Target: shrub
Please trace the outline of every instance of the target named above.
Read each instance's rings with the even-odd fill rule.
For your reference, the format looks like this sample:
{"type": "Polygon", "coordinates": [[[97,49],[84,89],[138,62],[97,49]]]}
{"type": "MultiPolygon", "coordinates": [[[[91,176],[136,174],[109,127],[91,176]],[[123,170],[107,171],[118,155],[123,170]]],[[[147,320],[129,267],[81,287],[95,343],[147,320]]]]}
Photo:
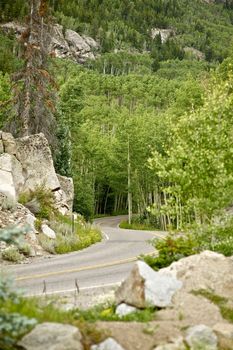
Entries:
{"type": "Polygon", "coordinates": [[[55,254],[56,253],[55,248],[55,240],[53,240],[44,235],[45,234],[40,233],[38,236],[38,239],[40,244],[43,249],[51,254],[55,254]]]}
{"type": "Polygon", "coordinates": [[[19,198],[19,202],[29,208],[30,211],[35,214],[37,218],[42,219],[40,218],[50,219],[57,212],[55,208],[54,201],[55,203],[54,195],[51,191],[47,189],[43,186],[39,186],[33,191],[28,191],[20,194],[19,198]]]}
{"type": "MultiPolygon", "coordinates": [[[[10,312],[7,308],[8,302],[16,306],[19,301],[19,296],[13,288],[10,280],[5,278],[1,275],[0,282],[0,349],[5,350],[11,349],[15,348],[14,345],[19,337],[36,324],[36,319],[29,319],[28,317],[24,316],[17,312],[10,312]]],[[[0,240],[1,240],[7,243],[11,243],[18,240],[23,234],[25,231],[24,229],[14,228],[8,229],[0,230],[0,240]]],[[[6,253],[7,249],[3,254],[6,253]]]]}
{"type": "Polygon", "coordinates": [[[194,254],[198,253],[200,251],[200,247],[198,242],[194,235],[190,234],[183,236],[178,236],[174,234],[169,234],[164,240],[160,240],[154,239],[153,242],[154,247],[158,250],[158,257],[147,256],[143,256],[142,259],[149,265],[156,270],[170,265],[172,262],[177,261],[182,258],[194,254]]]}
{"type": "Polygon", "coordinates": [[[22,256],[19,252],[18,248],[16,247],[10,247],[6,249],[2,252],[2,257],[5,261],[6,260],[13,262],[17,262],[17,263],[21,261],[22,260],[22,256]]]}
{"type": "Polygon", "coordinates": [[[82,222],[84,221],[78,221],[73,222],[69,217],[65,216],[57,215],[54,220],[49,223],[49,225],[56,233],[56,239],[52,240],[48,238],[42,234],[39,235],[39,239],[41,246],[42,244],[43,249],[53,254],[55,253],[62,254],[80,250],[100,241],[101,241],[101,232],[97,229],[88,224],[82,222]]]}
{"type": "Polygon", "coordinates": [[[226,256],[233,256],[233,218],[229,218],[222,224],[203,225],[192,228],[188,234],[178,235],[180,234],[170,234],[163,240],[154,240],[153,245],[158,251],[158,256],[155,257],[151,256],[143,256],[142,259],[154,269],[159,269],[168,266],[174,261],[176,261],[184,257],[198,253],[205,250],[211,250],[222,254],[226,256]]]}
{"type": "Polygon", "coordinates": [[[101,304],[86,310],[76,310],[75,315],[78,318],[84,319],[86,321],[90,322],[94,322],[99,320],[106,321],[125,321],[130,322],[128,321],[135,322],[149,322],[154,320],[155,318],[156,313],[156,309],[151,307],[152,308],[148,308],[140,310],[136,310],[136,311],[122,317],[120,317],[115,313],[116,307],[116,305],[112,304],[101,304]]]}
{"type": "Polygon", "coordinates": [[[25,243],[23,244],[21,244],[18,248],[20,253],[26,256],[30,256],[31,248],[29,244],[25,243]]]}

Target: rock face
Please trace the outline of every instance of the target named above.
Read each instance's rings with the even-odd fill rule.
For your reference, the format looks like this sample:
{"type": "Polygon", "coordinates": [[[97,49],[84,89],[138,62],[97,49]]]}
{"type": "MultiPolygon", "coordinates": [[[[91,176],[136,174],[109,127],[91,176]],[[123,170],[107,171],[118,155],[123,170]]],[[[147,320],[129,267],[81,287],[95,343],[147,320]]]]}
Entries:
{"type": "Polygon", "coordinates": [[[83,347],[81,343],[81,335],[79,330],[75,327],[70,325],[66,325],[57,323],[43,323],[38,325],[28,334],[22,338],[22,340],[17,344],[21,346],[26,350],[83,350],[83,347]]]}
{"type": "Polygon", "coordinates": [[[192,47],[185,47],[184,49],[185,53],[192,56],[198,60],[201,61],[205,60],[205,54],[199,50],[196,49],[192,47]]]}
{"type": "Polygon", "coordinates": [[[12,135],[8,133],[0,132],[0,140],[2,144],[4,153],[0,153],[0,193],[5,197],[14,202],[16,202],[19,194],[23,192],[34,191],[38,186],[42,186],[45,188],[54,192],[56,199],[61,195],[62,200],[57,199],[56,207],[64,214],[69,211],[72,211],[74,191],[72,179],[57,175],[55,171],[51,152],[46,138],[42,133],[21,138],[14,139],[12,135]]]}
{"type": "MultiPolygon", "coordinates": [[[[32,214],[37,214],[40,210],[40,204],[35,197],[24,206],[16,202],[21,193],[37,190],[35,189],[40,185],[48,191],[52,191],[54,194],[56,208],[64,215],[72,211],[74,191],[72,179],[57,175],[55,171],[51,152],[47,141],[43,134],[39,134],[15,139],[11,134],[0,131],[0,142],[3,153],[0,153],[0,229],[5,227],[14,225],[23,226],[29,226],[29,232],[25,235],[26,240],[30,245],[34,255],[41,255],[42,251],[36,234],[38,233],[35,227],[36,217],[32,214]]],[[[45,224],[41,226],[43,233],[51,239],[55,239],[57,234],[45,224]]]]}
{"type": "Polygon", "coordinates": [[[24,179],[25,179],[24,186],[24,190],[35,190],[35,188],[39,186],[43,186],[48,189],[54,191],[60,188],[60,184],[56,175],[53,163],[51,152],[49,147],[48,142],[44,135],[41,133],[38,134],[21,138],[15,139],[16,147],[16,157],[20,163],[23,169],[24,179]]]}
{"type": "MultiPolygon", "coordinates": [[[[68,29],[66,30],[60,25],[57,24],[51,27],[45,41],[47,44],[48,50],[52,56],[58,57],[64,59],[68,58],[73,60],[79,63],[84,63],[88,59],[95,59],[96,56],[99,49],[99,44],[92,38],[84,35],[80,35],[76,32],[68,29]]],[[[14,22],[8,22],[10,23],[1,24],[0,27],[3,30],[8,33],[14,33],[18,38],[27,29],[21,25],[14,22]]]]}
{"type": "Polygon", "coordinates": [[[233,278],[232,274],[233,266],[233,258],[227,258],[221,254],[210,251],[205,251],[200,254],[190,256],[173,263],[167,268],[162,269],[158,272],[162,275],[171,275],[179,280],[183,281],[183,285],[182,290],[189,293],[194,291],[207,290],[217,295],[233,300],[233,278]]]}
{"type": "Polygon", "coordinates": [[[62,203],[67,206],[68,206],[69,211],[73,212],[72,211],[73,207],[74,189],[73,179],[57,174],[57,175],[60,185],[62,193],[61,194],[61,206],[62,204],[62,203]]]}
{"type": "Polygon", "coordinates": [[[156,28],[152,28],[151,31],[151,35],[152,39],[156,39],[154,38],[159,35],[161,36],[161,42],[164,43],[173,35],[175,34],[175,33],[173,29],[164,29],[156,28]]]}
{"type": "Polygon", "coordinates": [[[138,261],[135,265],[131,272],[129,276],[122,284],[116,292],[116,300],[118,304],[124,302],[130,305],[134,306],[138,308],[143,308],[149,305],[154,306],[160,307],[164,307],[168,306],[171,302],[171,300],[176,291],[180,289],[182,285],[182,283],[172,276],[162,275],[150,268],[148,265],[141,261],[138,261]]]}

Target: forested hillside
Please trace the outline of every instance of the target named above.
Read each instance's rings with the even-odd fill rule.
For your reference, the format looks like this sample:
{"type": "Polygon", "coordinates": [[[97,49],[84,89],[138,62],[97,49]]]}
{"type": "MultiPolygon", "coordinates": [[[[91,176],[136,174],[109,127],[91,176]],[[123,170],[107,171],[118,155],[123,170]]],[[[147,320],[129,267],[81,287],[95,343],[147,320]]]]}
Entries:
{"type": "MultiPolygon", "coordinates": [[[[100,45],[100,51],[95,60],[88,60],[81,66],[71,61],[48,58],[48,64],[43,71],[43,87],[40,91],[46,104],[45,113],[56,118],[57,130],[53,129],[58,141],[54,147],[54,157],[58,172],[74,177],[75,185],[75,210],[90,218],[97,214],[107,214],[127,212],[128,206],[132,204],[134,213],[139,213],[142,219],[149,219],[151,224],[159,228],[175,227],[179,229],[193,222],[211,222],[217,213],[232,204],[233,185],[232,180],[232,71],[233,3],[229,1],[148,0],[144,1],[51,1],[43,8],[47,15],[46,23],[63,25],[63,30],[68,28],[96,39],[100,45]],[[49,94],[43,96],[46,87],[49,94]]],[[[21,82],[18,72],[22,73],[29,56],[22,55],[22,43],[18,42],[13,33],[7,34],[2,30],[0,45],[0,99],[1,103],[0,120],[1,126],[7,125],[15,110],[12,106],[18,105],[15,100],[21,82]],[[11,74],[17,77],[17,84],[11,78],[11,74]]],[[[0,22],[16,21],[27,24],[28,4],[25,0],[7,0],[0,3],[0,22]]]]}

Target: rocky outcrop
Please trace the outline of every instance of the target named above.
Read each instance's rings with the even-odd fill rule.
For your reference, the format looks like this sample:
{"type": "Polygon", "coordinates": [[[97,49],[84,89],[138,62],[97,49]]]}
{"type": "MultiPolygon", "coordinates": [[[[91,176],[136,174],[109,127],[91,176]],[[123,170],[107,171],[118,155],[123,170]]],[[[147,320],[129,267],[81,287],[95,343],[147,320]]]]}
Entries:
{"type": "Polygon", "coordinates": [[[64,350],[83,350],[83,346],[81,342],[82,337],[79,329],[74,326],[56,323],[43,323],[36,326],[29,334],[25,335],[22,340],[17,344],[26,350],[64,350]]]}
{"type": "MultiPolygon", "coordinates": [[[[69,58],[79,63],[83,63],[89,59],[95,59],[96,56],[99,49],[99,44],[92,38],[84,35],[80,36],[77,32],[68,29],[66,30],[60,25],[57,24],[51,27],[47,32],[45,40],[48,50],[51,56],[65,59],[69,58]]],[[[6,33],[14,33],[19,38],[26,29],[23,25],[13,22],[2,24],[0,26],[6,33]]]]}
{"type": "Polygon", "coordinates": [[[60,184],[61,190],[58,194],[57,199],[57,200],[60,204],[59,205],[60,207],[64,206],[65,208],[69,208],[67,209],[72,212],[73,207],[74,189],[73,179],[68,177],[62,176],[58,174],[57,175],[60,184]]]}
{"type": "MultiPolygon", "coordinates": [[[[25,237],[26,241],[30,246],[34,256],[40,255],[44,252],[40,246],[37,234],[38,232],[35,226],[36,220],[35,215],[39,213],[41,209],[41,205],[36,198],[32,198],[24,207],[22,204],[17,203],[19,197],[31,191],[35,191],[40,187],[49,192],[51,191],[55,200],[54,204],[56,208],[60,213],[65,214],[72,212],[74,191],[72,179],[57,175],[55,171],[51,152],[47,141],[45,137],[42,133],[20,138],[14,138],[11,134],[0,131],[0,142],[1,146],[0,161],[0,229],[10,226],[16,225],[20,227],[29,227],[25,237]]],[[[56,239],[56,234],[47,224],[47,222],[42,222],[41,229],[42,233],[50,239],[56,239]]]]}
{"type": "MultiPolygon", "coordinates": [[[[233,325],[228,323],[227,319],[223,318],[222,310],[228,310],[231,315],[233,308],[233,279],[232,275],[233,263],[233,257],[226,257],[221,254],[210,251],[205,251],[199,254],[190,256],[173,263],[168,267],[152,273],[150,268],[141,262],[138,262],[131,271],[130,275],[123,283],[116,292],[116,301],[118,305],[115,313],[121,317],[128,313],[128,305],[118,303],[123,301],[138,308],[145,308],[149,305],[158,305],[161,309],[156,311],[156,321],[153,323],[161,329],[162,325],[170,324],[169,339],[164,337],[162,341],[157,343],[153,350],[180,350],[188,348],[192,350],[204,349],[202,350],[233,349],[233,325]],[[174,278],[176,288],[170,288],[174,291],[169,295],[169,289],[170,281],[167,285],[161,277],[167,277],[174,278]],[[157,303],[145,302],[144,302],[147,289],[157,303]],[[163,304],[158,304],[156,299],[162,295],[162,301],[167,295],[168,300],[163,304]],[[177,282],[182,284],[178,286],[177,282]],[[178,326],[179,332],[176,331],[178,326]]],[[[113,334],[114,338],[117,333],[113,334]]]]}
{"type": "Polygon", "coordinates": [[[214,294],[229,299],[233,301],[233,278],[232,274],[233,266],[233,262],[232,258],[227,258],[221,254],[210,251],[205,251],[200,254],[190,256],[173,263],[167,268],[162,269],[158,272],[162,275],[169,275],[174,277],[183,282],[182,292],[190,293],[201,290],[211,291],[214,294]]]}
{"type": "Polygon", "coordinates": [[[131,272],[129,276],[122,284],[116,292],[116,300],[118,305],[123,302],[132,306],[139,308],[144,308],[148,306],[166,307],[166,306],[170,305],[173,296],[177,290],[181,288],[182,283],[172,276],[162,275],[152,269],[145,263],[139,260],[135,265],[131,272]]]}
{"type": "Polygon", "coordinates": [[[204,59],[206,58],[204,53],[199,50],[196,49],[192,47],[184,47],[184,51],[188,56],[190,55],[196,59],[200,61],[206,60],[204,59]]]}
{"type": "Polygon", "coordinates": [[[176,34],[175,33],[173,29],[164,29],[156,28],[152,28],[151,31],[151,35],[152,39],[155,39],[157,35],[158,37],[160,34],[161,40],[161,42],[164,43],[172,36],[176,34]]]}
{"type": "Polygon", "coordinates": [[[11,201],[16,202],[19,195],[24,192],[33,191],[40,186],[52,191],[56,200],[56,207],[64,214],[72,210],[74,192],[72,179],[57,175],[55,171],[52,157],[48,142],[43,133],[15,139],[10,133],[0,132],[0,139],[4,153],[0,154],[0,193],[4,196],[8,197],[11,201]]]}

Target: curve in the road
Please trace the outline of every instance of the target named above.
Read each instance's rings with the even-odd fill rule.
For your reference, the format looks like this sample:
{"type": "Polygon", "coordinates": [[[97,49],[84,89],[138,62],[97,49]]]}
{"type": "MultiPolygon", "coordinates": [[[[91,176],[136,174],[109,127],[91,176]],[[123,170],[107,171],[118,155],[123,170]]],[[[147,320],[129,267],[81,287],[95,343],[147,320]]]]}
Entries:
{"type": "Polygon", "coordinates": [[[118,283],[124,278],[130,270],[133,263],[140,254],[152,254],[152,246],[147,242],[153,238],[163,238],[166,232],[152,231],[145,231],[123,230],[118,227],[119,223],[126,217],[120,216],[117,217],[103,218],[95,220],[95,224],[98,225],[104,234],[105,238],[101,243],[98,243],[82,251],[75,252],[68,254],[56,256],[49,259],[36,260],[32,263],[27,265],[20,265],[8,267],[8,271],[13,273],[19,287],[23,287],[27,293],[33,293],[37,294],[45,283],[49,286],[54,286],[54,292],[62,291],[74,288],[74,281],[78,280],[81,287],[86,288],[96,287],[96,285],[103,285],[114,283],[118,283]]]}

